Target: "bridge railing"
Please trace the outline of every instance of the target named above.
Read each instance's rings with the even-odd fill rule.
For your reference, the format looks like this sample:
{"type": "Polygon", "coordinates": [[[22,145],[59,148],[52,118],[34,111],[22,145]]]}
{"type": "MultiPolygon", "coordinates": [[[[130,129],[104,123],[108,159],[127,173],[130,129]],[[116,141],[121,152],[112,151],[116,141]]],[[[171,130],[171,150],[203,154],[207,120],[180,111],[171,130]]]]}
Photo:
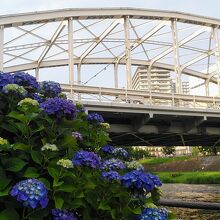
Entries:
{"type": "Polygon", "coordinates": [[[135,104],[150,105],[166,106],[177,107],[192,108],[213,109],[220,109],[220,97],[215,97],[201,96],[181,94],[171,93],[167,93],[151,92],[132,90],[120,89],[101,87],[90,86],[76,85],[62,84],[61,86],[64,92],[66,92],[69,98],[80,101],[112,102],[125,103],[135,104]]]}

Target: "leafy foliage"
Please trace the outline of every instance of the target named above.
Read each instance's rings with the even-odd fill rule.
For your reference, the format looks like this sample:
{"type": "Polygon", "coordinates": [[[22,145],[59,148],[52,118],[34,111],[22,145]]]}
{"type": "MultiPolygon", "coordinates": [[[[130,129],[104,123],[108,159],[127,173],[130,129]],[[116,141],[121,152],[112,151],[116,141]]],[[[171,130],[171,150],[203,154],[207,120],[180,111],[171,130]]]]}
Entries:
{"type": "Polygon", "coordinates": [[[25,73],[17,73],[13,74],[0,74],[0,200],[0,219],[26,220],[59,219],[107,220],[112,219],[122,220],[127,219],[136,219],[146,207],[155,206],[160,194],[160,182],[154,183],[159,180],[155,175],[145,174],[143,170],[136,171],[147,180],[151,179],[151,187],[146,191],[142,185],[146,186],[143,178],[140,187],[137,179],[135,185],[139,187],[136,191],[131,183],[127,188],[122,183],[122,176],[126,182],[126,175],[131,169],[135,164],[127,168],[122,161],[125,169],[115,171],[115,165],[111,164],[111,168],[109,172],[103,168],[104,161],[108,161],[112,156],[116,159],[111,161],[131,160],[123,149],[118,149],[109,156],[108,152],[104,152],[100,149],[110,141],[107,131],[109,126],[100,115],[96,114],[87,115],[83,106],[79,103],[75,104],[63,95],[58,94],[60,88],[58,84],[53,82],[45,82],[40,86],[35,78],[25,73]],[[13,83],[21,87],[13,86],[14,92],[4,93],[5,86],[13,83]],[[25,92],[18,95],[18,89],[25,92]]]}

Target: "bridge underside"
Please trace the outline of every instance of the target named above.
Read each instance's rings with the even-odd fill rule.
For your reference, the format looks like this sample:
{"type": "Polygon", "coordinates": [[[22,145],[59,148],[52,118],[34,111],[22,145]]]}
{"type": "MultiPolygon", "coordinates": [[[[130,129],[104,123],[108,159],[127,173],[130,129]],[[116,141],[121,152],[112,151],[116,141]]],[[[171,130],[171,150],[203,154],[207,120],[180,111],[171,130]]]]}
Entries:
{"type": "Polygon", "coordinates": [[[124,105],[119,104],[99,106],[98,104],[87,103],[86,106],[89,112],[97,112],[103,115],[106,122],[110,123],[111,127],[109,131],[113,144],[119,145],[136,146],[211,146],[218,145],[220,138],[220,115],[218,112],[203,110],[205,112],[195,112],[183,109],[185,108],[179,109],[169,108],[159,109],[148,107],[141,108],[140,106],[131,104],[131,105],[126,104],[124,105]]]}

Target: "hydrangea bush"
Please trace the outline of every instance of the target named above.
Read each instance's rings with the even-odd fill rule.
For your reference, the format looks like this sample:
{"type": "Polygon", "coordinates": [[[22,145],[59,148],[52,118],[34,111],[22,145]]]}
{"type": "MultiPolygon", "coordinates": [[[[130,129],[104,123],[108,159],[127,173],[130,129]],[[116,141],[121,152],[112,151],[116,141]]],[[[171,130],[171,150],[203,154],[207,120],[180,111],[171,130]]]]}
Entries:
{"type": "Polygon", "coordinates": [[[38,83],[34,77],[25,72],[8,74],[0,73],[0,193],[0,219],[9,220],[40,220],[44,219],[65,220],[106,220],[115,219],[119,220],[130,219],[171,219],[166,210],[157,208],[156,205],[161,192],[160,188],[161,184],[159,178],[151,174],[144,172],[143,167],[137,162],[130,160],[129,154],[125,149],[111,146],[108,134],[109,124],[105,123],[103,117],[96,113],[87,114],[83,105],[67,99],[61,92],[60,85],[52,81],[38,83]]]}

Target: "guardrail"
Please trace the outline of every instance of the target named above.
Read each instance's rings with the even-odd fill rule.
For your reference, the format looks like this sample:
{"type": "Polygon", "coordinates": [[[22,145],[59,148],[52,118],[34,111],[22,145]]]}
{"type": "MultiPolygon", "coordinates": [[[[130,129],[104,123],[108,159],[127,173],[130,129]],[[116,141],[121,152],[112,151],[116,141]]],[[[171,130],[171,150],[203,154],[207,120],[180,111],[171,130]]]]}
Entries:
{"type": "Polygon", "coordinates": [[[174,200],[166,199],[160,199],[159,201],[159,205],[161,205],[171,207],[178,207],[185,208],[198,209],[215,210],[220,210],[220,203],[204,202],[196,202],[188,201],[178,200],[172,199],[174,200]]]}
{"type": "Polygon", "coordinates": [[[88,100],[86,101],[93,100],[103,102],[115,102],[130,103],[148,105],[154,105],[169,106],[195,108],[220,109],[220,97],[216,97],[200,96],[181,94],[171,93],[166,93],[152,92],[132,90],[101,87],[90,86],[76,85],[62,84],[61,86],[64,92],[66,92],[70,98],[74,98],[76,100],[88,100]]]}

